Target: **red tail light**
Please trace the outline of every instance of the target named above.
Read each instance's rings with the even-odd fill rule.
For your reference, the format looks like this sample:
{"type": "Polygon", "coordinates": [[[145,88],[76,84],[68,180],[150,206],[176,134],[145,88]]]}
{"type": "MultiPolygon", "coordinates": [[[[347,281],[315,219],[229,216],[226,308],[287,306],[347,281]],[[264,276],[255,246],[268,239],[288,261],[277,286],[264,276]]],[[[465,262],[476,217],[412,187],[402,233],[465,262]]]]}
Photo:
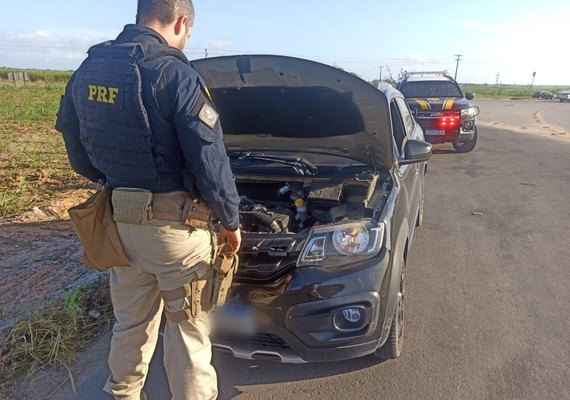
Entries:
{"type": "Polygon", "coordinates": [[[438,127],[442,129],[448,130],[452,130],[458,128],[459,126],[460,121],[458,116],[452,115],[454,116],[443,116],[438,119],[438,127]]]}

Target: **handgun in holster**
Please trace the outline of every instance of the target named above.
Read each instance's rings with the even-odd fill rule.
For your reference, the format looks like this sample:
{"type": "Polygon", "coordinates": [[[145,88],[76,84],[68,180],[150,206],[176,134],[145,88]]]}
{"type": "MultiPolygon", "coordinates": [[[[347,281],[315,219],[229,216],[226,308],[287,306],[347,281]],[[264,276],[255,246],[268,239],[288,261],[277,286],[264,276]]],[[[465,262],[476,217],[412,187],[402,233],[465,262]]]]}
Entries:
{"type": "Polygon", "coordinates": [[[210,277],[212,288],[212,294],[211,303],[212,307],[218,307],[224,304],[231,286],[234,276],[238,269],[239,259],[238,255],[234,253],[231,244],[224,243],[217,249],[215,257],[212,264],[210,277]]]}

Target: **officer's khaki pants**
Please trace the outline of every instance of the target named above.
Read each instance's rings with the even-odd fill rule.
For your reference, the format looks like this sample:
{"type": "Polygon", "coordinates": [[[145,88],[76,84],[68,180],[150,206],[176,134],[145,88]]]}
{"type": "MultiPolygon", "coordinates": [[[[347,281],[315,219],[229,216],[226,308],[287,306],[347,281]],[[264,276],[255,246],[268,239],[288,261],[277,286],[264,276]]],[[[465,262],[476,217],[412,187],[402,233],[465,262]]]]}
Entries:
{"type": "MultiPolygon", "coordinates": [[[[204,230],[194,230],[180,223],[160,220],[152,220],[146,225],[117,224],[119,235],[127,254],[133,265],[129,267],[116,267],[111,269],[110,282],[112,300],[117,321],[114,326],[109,361],[111,374],[103,390],[119,399],[138,400],[145,381],[150,361],[156,346],[163,307],[159,290],[173,290],[206,273],[211,255],[210,234],[204,230]]],[[[217,383],[215,370],[211,364],[211,344],[209,338],[209,323],[206,316],[179,323],[166,322],[164,330],[164,363],[173,400],[212,399],[217,398],[217,383]]],[[[184,308],[188,300],[182,299],[164,304],[169,311],[178,311],[184,308]]]]}

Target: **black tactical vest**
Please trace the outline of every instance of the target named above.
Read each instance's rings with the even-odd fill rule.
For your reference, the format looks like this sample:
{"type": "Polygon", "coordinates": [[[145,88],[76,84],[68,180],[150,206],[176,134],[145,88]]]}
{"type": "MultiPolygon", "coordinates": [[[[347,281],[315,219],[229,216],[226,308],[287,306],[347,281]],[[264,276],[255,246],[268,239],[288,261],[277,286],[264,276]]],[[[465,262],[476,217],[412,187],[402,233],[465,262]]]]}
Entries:
{"type": "Polygon", "coordinates": [[[145,183],[156,181],[160,173],[161,165],[157,165],[156,160],[168,159],[167,149],[155,145],[146,110],[143,104],[141,78],[138,63],[163,56],[170,55],[168,51],[146,56],[141,45],[136,43],[115,44],[110,41],[89,48],[88,56],[76,73],[72,93],[80,124],[80,138],[94,167],[113,180],[118,182],[145,183]]]}

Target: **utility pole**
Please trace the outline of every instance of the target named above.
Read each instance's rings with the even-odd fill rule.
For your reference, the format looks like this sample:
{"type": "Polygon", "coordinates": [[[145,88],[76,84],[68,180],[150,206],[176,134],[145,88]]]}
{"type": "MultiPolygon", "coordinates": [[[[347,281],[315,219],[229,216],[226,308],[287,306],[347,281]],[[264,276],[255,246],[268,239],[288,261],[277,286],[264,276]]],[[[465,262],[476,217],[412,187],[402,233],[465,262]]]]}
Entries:
{"type": "Polygon", "coordinates": [[[529,96],[531,93],[532,89],[536,73],[537,72],[533,72],[532,75],[532,79],[529,89],[529,96]]]}
{"type": "Polygon", "coordinates": [[[382,72],[383,66],[379,66],[379,84],[382,80],[382,72]]]}
{"type": "Polygon", "coordinates": [[[204,50],[204,57],[207,58],[208,56],[208,50],[206,47],[204,50]]]}
{"type": "Polygon", "coordinates": [[[456,58],[456,66],[454,80],[458,79],[457,78],[457,76],[459,61],[462,59],[460,58],[464,55],[459,54],[455,54],[456,58]]]}
{"type": "Polygon", "coordinates": [[[499,80],[500,74],[501,73],[497,72],[496,77],[496,82],[495,95],[498,95],[499,93],[500,87],[499,80]]]}

